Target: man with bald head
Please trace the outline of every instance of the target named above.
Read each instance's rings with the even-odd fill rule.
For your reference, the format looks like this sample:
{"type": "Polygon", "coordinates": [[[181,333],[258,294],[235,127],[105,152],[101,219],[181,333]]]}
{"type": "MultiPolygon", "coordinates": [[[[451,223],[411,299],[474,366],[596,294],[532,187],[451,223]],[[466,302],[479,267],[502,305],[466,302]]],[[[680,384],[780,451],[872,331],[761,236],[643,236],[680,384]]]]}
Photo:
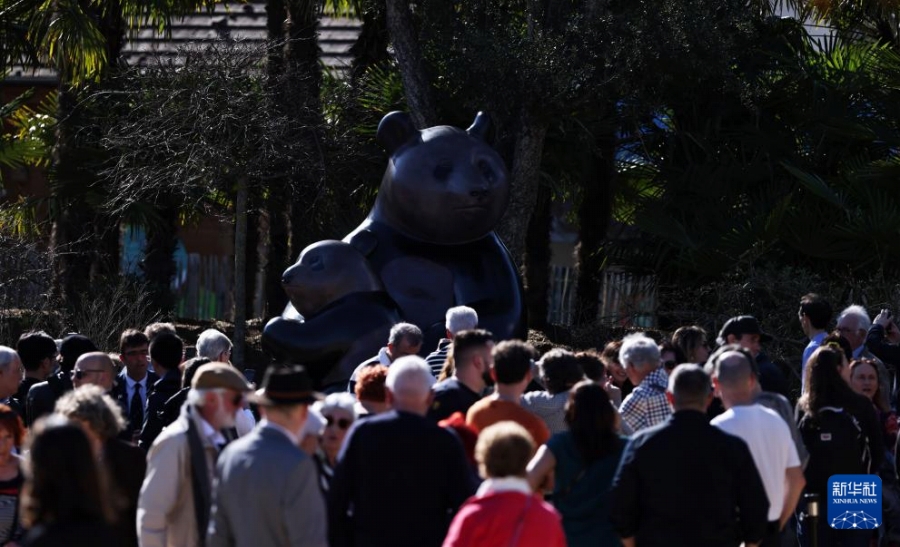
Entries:
{"type": "Polygon", "coordinates": [[[437,547],[442,544],[454,512],[475,490],[461,443],[455,435],[426,418],[432,399],[433,375],[425,360],[415,355],[396,359],[389,368],[386,384],[387,401],[392,410],[355,423],[347,435],[331,483],[328,504],[330,546],[337,547],[356,545],[384,546],[437,547]]]}
{"type": "Polygon", "coordinates": [[[717,355],[714,382],[726,411],[712,420],[711,424],[730,434],[737,436],[746,442],[762,480],[769,500],[768,525],[766,536],[762,543],[763,547],[781,545],[781,533],[791,517],[805,485],[803,470],[788,427],[778,414],[754,402],[758,382],[752,361],[746,353],[733,349],[717,355]]]}
{"type": "Polygon", "coordinates": [[[91,352],[83,354],[79,357],[72,371],[72,379],[75,389],[84,385],[96,385],[102,388],[105,392],[109,393],[112,389],[115,382],[116,373],[114,363],[110,356],[103,352],[91,352]]]}
{"type": "Polygon", "coordinates": [[[625,547],[642,546],[707,546],[736,547],[742,543],[748,546],[757,545],[765,537],[769,504],[764,487],[747,446],[741,439],[710,425],[706,413],[712,394],[710,378],[699,366],[688,364],[676,367],[669,378],[666,396],[674,409],[674,414],[663,423],[637,432],[626,447],[613,482],[611,496],[611,520],[625,547]]]}

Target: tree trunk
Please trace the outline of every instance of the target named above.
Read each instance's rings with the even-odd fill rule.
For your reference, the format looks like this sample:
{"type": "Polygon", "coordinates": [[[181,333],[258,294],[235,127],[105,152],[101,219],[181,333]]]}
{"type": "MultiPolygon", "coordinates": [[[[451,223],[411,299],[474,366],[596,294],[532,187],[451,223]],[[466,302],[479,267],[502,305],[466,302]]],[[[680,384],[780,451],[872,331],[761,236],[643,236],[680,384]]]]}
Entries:
{"type": "Polygon", "coordinates": [[[535,208],[540,178],[540,171],[543,148],[548,127],[547,123],[537,120],[528,113],[523,113],[519,119],[512,156],[512,168],[510,174],[510,203],[497,231],[509,249],[515,261],[520,264],[525,253],[525,242],[528,225],[535,208]]]}
{"type": "Polygon", "coordinates": [[[265,272],[265,289],[266,312],[267,316],[280,314],[286,306],[288,299],[281,283],[282,274],[288,267],[290,259],[289,252],[289,225],[286,204],[289,203],[288,195],[283,185],[274,185],[270,187],[266,205],[268,213],[268,254],[265,272]]]}
{"type": "Polygon", "coordinates": [[[234,276],[234,328],[232,361],[241,369],[245,368],[246,316],[246,287],[247,230],[248,226],[248,194],[247,181],[241,180],[238,185],[235,205],[234,276]]]}
{"type": "Polygon", "coordinates": [[[606,257],[603,251],[603,244],[612,214],[612,194],[616,173],[615,164],[616,136],[613,132],[598,136],[597,148],[585,177],[582,181],[582,199],[578,209],[579,227],[579,244],[577,249],[578,269],[574,323],[578,325],[590,324],[597,318],[602,280],[601,271],[606,257]]]}
{"type": "Polygon", "coordinates": [[[420,128],[430,127],[437,124],[437,116],[426,65],[423,58],[412,13],[409,8],[409,0],[386,0],[386,22],[395,54],[400,66],[405,95],[414,123],[420,128]]]}
{"type": "Polygon", "coordinates": [[[58,101],[58,118],[60,122],[57,126],[51,173],[55,212],[52,225],[50,245],[54,262],[52,286],[54,295],[67,305],[77,306],[81,296],[88,291],[91,266],[90,250],[93,233],[91,210],[79,199],[86,191],[85,182],[80,172],[81,165],[77,148],[76,91],[64,82],[60,82],[58,101]]]}
{"type": "Polygon", "coordinates": [[[248,204],[246,237],[245,268],[245,311],[247,319],[255,317],[255,299],[257,290],[256,281],[260,263],[259,256],[259,247],[260,239],[259,234],[260,212],[259,202],[256,188],[248,191],[248,204]]]}
{"type": "Polygon", "coordinates": [[[351,79],[356,80],[363,76],[369,67],[388,61],[390,57],[387,49],[390,43],[390,36],[388,32],[386,14],[386,7],[384,1],[376,2],[369,2],[368,7],[362,15],[362,26],[359,36],[349,52],[352,56],[351,69],[351,79]]]}
{"type": "Polygon", "coordinates": [[[548,323],[549,297],[550,291],[550,264],[551,260],[550,237],[552,221],[552,192],[549,186],[542,184],[538,187],[534,212],[529,222],[526,236],[525,269],[525,296],[529,322],[529,327],[538,330],[546,330],[548,323]]]}

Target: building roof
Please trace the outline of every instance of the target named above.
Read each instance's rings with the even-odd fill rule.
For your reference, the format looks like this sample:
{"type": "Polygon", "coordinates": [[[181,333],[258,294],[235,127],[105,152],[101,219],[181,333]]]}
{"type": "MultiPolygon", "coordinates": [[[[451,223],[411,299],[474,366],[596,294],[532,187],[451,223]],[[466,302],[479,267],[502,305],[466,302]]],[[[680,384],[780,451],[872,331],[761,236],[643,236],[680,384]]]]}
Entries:
{"type": "MultiPolygon", "coordinates": [[[[179,50],[187,46],[223,39],[231,39],[263,45],[267,37],[267,20],[266,5],[264,1],[252,0],[245,3],[232,1],[215,4],[212,10],[206,10],[172,21],[168,35],[160,33],[148,24],[131,33],[123,50],[122,58],[128,66],[149,66],[160,60],[179,63],[179,50]]],[[[326,67],[342,72],[349,68],[351,56],[349,51],[359,34],[360,22],[355,19],[325,16],[320,19],[319,30],[319,45],[321,52],[321,60],[326,67]]],[[[55,70],[44,68],[14,67],[4,81],[8,83],[55,83],[55,70]]]]}

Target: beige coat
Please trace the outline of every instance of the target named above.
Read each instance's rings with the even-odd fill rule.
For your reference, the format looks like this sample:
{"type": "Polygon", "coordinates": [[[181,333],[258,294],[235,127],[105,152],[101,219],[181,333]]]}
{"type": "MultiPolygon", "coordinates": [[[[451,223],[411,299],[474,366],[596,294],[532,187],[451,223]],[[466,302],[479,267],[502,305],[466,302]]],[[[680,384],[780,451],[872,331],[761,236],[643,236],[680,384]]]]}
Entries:
{"type": "MultiPolygon", "coordinates": [[[[163,431],[155,441],[148,454],[147,472],[141,490],[138,504],[137,523],[140,547],[195,547],[199,545],[191,477],[190,453],[188,439],[188,420],[193,420],[199,432],[203,431],[201,419],[193,412],[188,411],[191,407],[185,404],[180,417],[163,431]]],[[[214,473],[217,450],[213,443],[201,433],[200,437],[206,451],[207,469],[210,485],[214,473]]]]}

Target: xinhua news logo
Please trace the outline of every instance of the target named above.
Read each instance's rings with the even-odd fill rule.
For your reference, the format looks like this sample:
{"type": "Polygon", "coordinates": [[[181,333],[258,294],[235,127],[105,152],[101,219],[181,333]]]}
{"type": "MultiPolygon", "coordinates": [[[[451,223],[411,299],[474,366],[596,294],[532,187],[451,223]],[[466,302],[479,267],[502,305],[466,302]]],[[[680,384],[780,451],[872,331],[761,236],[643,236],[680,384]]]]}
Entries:
{"type": "Polygon", "coordinates": [[[882,523],[882,480],[876,475],[834,475],[829,478],[828,485],[827,517],[830,527],[836,529],[875,529],[880,527],[882,523]]]}

